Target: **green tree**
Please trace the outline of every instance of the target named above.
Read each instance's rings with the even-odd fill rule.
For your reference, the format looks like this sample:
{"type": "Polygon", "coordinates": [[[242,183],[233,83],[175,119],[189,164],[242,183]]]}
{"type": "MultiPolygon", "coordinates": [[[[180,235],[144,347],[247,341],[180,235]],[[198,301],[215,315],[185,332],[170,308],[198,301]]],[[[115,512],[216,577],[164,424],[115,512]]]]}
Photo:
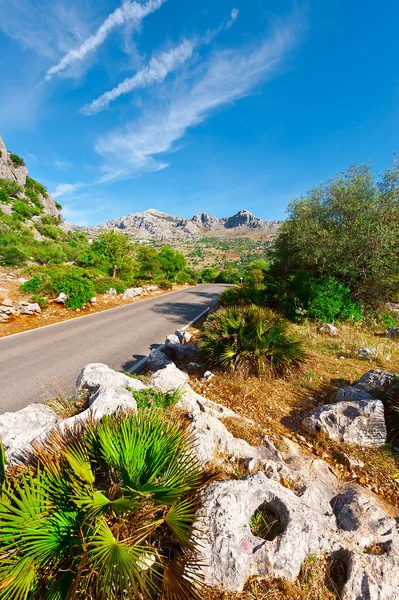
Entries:
{"type": "Polygon", "coordinates": [[[273,247],[274,274],[281,277],[293,276],[299,269],[315,277],[334,277],[350,289],[352,297],[365,305],[375,307],[389,299],[398,273],[399,251],[399,160],[395,159],[391,168],[384,173],[379,181],[375,181],[370,165],[352,166],[341,175],[309,191],[306,196],[293,201],[288,207],[289,217],[282,227],[273,247]]]}
{"type": "Polygon", "coordinates": [[[186,267],[186,260],[184,256],[181,252],[174,250],[168,245],[163,245],[159,253],[159,261],[161,269],[165,275],[166,279],[168,280],[186,267]]]}
{"type": "Polygon", "coordinates": [[[156,249],[152,247],[143,245],[138,248],[137,253],[137,258],[139,275],[146,278],[151,279],[158,276],[160,273],[160,268],[159,255],[156,249]]]}
{"type": "Polygon", "coordinates": [[[108,231],[100,234],[96,240],[92,243],[92,250],[94,257],[93,261],[95,266],[102,268],[108,272],[113,278],[120,277],[132,272],[134,266],[135,246],[125,234],[113,231],[108,231]]]}

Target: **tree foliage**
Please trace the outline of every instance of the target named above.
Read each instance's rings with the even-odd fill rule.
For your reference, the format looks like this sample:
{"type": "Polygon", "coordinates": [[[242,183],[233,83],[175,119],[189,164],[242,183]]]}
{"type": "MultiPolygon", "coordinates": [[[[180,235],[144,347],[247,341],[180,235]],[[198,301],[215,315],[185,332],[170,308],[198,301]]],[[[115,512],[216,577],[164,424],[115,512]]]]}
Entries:
{"type": "Polygon", "coordinates": [[[398,272],[399,254],[399,160],[395,159],[391,167],[376,181],[369,165],[352,166],[341,175],[337,175],[331,180],[309,191],[306,196],[293,201],[288,207],[289,217],[282,227],[273,248],[274,272],[279,277],[290,276],[301,270],[313,277],[334,277],[350,289],[353,299],[369,306],[375,306],[389,299],[398,272]]]}

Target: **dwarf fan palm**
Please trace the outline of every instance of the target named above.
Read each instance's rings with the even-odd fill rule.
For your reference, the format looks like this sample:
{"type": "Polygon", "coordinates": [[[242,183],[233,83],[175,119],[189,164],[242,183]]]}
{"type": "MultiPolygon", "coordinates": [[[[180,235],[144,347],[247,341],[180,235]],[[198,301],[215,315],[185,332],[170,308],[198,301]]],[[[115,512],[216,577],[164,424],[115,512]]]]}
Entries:
{"type": "Polygon", "coordinates": [[[252,371],[259,375],[269,369],[270,371],[280,373],[292,366],[297,366],[306,359],[306,354],[300,341],[292,339],[288,332],[288,323],[270,309],[255,305],[222,308],[210,316],[204,326],[200,347],[210,362],[223,367],[228,367],[246,372],[252,371]]]}
{"type": "Polygon", "coordinates": [[[0,500],[0,597],[4,600],[128,599],[141,597],[198,598],[200,587],[197,582],[196,539],[193,525],[198,504],[199,490],[209,479],[192,453],[190,433],[179,425],[170,423],[160,412],[152,410],[104,418],[83,428],[63,431],[54,430],[43,445],[36,446],[22,474],[14,478],[0,477],[3,482],[0,500]]]}

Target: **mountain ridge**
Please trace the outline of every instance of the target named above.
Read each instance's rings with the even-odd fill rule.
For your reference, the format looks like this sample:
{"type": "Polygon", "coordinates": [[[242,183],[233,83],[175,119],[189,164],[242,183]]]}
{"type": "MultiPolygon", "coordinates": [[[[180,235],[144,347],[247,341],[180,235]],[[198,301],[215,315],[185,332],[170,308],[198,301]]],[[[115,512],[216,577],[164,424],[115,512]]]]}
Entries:
{"type": "Polygon", "coordinates": [[[269,240],[274,238],[280,228],[282,221],[264,221],[246,210],[241,210],[232,216],[219,218],[204,212],[199,212],[189,219],[165,213],[156,209],[151,208],[141,212],[135,212],[119,218],[109,220],[102,224],[95,226],[82,226],[72,225],[73,229],[95,235],[103,231],[112,229],[124,232],[138,240],[168,241],[173,239],[186,240],[194,240],[201,237],[249,237],[257,239],[269,240]]]}

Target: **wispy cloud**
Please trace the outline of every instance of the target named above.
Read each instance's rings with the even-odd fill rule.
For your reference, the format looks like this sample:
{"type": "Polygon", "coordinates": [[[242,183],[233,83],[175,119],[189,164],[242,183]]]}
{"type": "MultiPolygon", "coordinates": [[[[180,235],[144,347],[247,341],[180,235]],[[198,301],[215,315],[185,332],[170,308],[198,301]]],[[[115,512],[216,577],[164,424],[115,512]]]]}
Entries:
{"type": "MultiPolygon", "coordinates": [[[[146,113],[140,121],[129,124],[123,128],[102,136],[96,141],[95,150],[106,159],[104,181],[159,170],[166,167],[167,163],[157,157],[175,149],[176,142],[184,136],[189,128],[201,123],[219,108],[251,93],[256,86],[275,75],[279,65],[298,41],[301,33],[302,20],[297,16],[289,22],[277,25],[270,36],[257,45],[236,50],[230,50],[216,53],[211,58],[204,73],[189,86],[181,81],[167,106],[157,104],[147,107],[146,113]]],[[[160,90],[160,96],[164,96],[168,91],[160,90]]]]}
{"type": "Polygon", "coordinates": [[[58,63],[47,70],[45,79],[50,80],[53,76],[58,74],[77,61],[81,60],[87,55],[95,51],[106,39],[113,29],[119,27],[128,22],[132,22],[137,29],[142,20],[147,16],[158,9],[167,0],[149,0],[144,4],[134,1],[135,2],[126,1],[112,13],[111,13],[93,35],[89,37],[79,46],[69,51],[58,63]]]}
{"type": "Polygon", "coordinates": [[[86,115],[94,115],[108,107],[109,104],[121,96],[131,92],[136,89],[143,89],[158,83],[162,83],[171,72],[183,65],[186,61],[192,57],[195,49],[204,44],[208,44],[224,29],[229,29],[238,17],[238,10],[234,8],[231,12],[230,18],[226,23],[226,19],[217,29],[208,30],[204,37],[196,36],[191,39],[185,39],[178,45],[168,51],[159,53],[151,58],[150,62],[136,73],[133,77],[127,78],[111,90],[104,93],[90,103],[83,106],[80,112],[86,115]]]}
{"type": "Polygon", "coordinates": [[[236,21],[238,17],[239,13],[239,11],[237,8],[233,8],[230,14],[230,18],[226,25],[226,27],[227,29],[231,27],[236,21]]]}
{"type": "Polygon", "coordinates": [[[74,184],[68,184],[66,183],[60,184],[56,187],[55,191],[51,194],[53,198],[55,198],[66,195],[72,193],[78,189],[82,188],[85,185],[81,182],[78,182],[74,184]]]}
{"type": "Polygon", "coordinates": [[[174,48],[167,52],[162,52],[158,56],[151,58],[149,64],[141,69],[132,78],[127,78],[117,86],[111,90],[106,92],[89,104],[83,106],[80,112],[86,115],[93,115],[103,110],[113,101],[121,96],[139,88],[144,88],[160,82],[164,81],[168,74],[186,62],[192,55],[197,42],[187,40],[183,40],[183,42],[174,48]]]}

